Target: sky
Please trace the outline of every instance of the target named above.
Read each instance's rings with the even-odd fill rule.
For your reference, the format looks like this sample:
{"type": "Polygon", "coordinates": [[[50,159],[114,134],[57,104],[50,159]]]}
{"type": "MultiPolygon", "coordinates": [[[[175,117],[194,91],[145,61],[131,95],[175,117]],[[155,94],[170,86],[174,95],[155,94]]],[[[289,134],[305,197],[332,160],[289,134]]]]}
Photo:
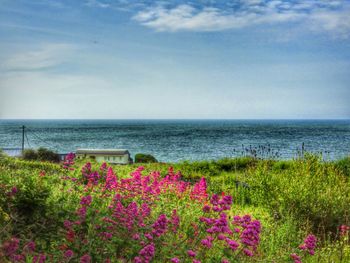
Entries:
{"type": "Polygon", "coordinates": [[[149,0],[0,0],[0,119],[24,119],[28,118],[51,119],[332,119],[350,118],[350,1],[314,0],[239,0],[164,1],[149,0]]]}

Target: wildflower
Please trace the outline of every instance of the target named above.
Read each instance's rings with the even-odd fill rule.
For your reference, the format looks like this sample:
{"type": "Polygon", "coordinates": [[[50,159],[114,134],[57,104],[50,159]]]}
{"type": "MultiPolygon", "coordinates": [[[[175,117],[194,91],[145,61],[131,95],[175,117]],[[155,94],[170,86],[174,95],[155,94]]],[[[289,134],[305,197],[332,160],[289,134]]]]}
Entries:
{"type": "Polygon", "coordinates": [[[147,238],[149,240],[153,240],[153,236],[149,233],[145,233],[144,235],[146,239],[147,238]]]}
{"type": "Polygon", "coordinates": [[[110,190],[115,189],[117,186],[117,178],[113,171],[111,167],[109,167],[107,173],[106,180],[105,189],[110,190]]]}
{"type": "Polygon", "coordinates": [[[218,240],[224,240],[225,239],[225,235],[221,233],[218,235],[218,240]]]}
{"type": "Polygon", "coordinates": [[[147,203],[143,203],[141,206],[141,214],[143,218],[144,216],[144,218],[149,216],[151,212],[151,210],[148,204],[147,203]]]}
{"type": "Polygon", "coordinates": [[[234,216],[233,219],[232,224],[235,225],[240,225],[241,221],[242,220],[240,216],[234,216]]]}
{"type": "Polygon", "coordinates": [[[81,200],[80,204],[86,206],[84,205],[89,206],[91,204],[92,200],[92,199],[91,195],[87,195],[87,196],[81,198],[81,200]]]}
{"type": "Polygon", "coordinates": [[[251,250],[244,248],[246,249],[243,249],[244,254],[248,256],[248,257],[252,257],[253,256],[253,252],[251,250]]]}
{"type": "Polygon", "coordinates": [[[159,237],[164,233],[166,232],[167,228],[167,223],[168,221],[165,214],[161,214],[156,221],[152,226],[153,227],[152,234],[158,237],[159,237]]]}
{"type": "Polygon", "coordinates": [[[201,241],[201,244],[205,247],[209,249],[214,245],[212,244],[213,238],[211,236],[207,236],[206,238],[201,241]]]}
{"type": "Polygon", "coordinates": [[[139,255],[142,258],[146,261],[150,261],[154,256],[155,252],[155,246],[152,242],[151,244],[147,245],[142,249],[140,250],[139,255]]]}
{"type": "Polygon", "coordinates": [[[5,255],[10,256],[14,254],[15,254],[19,247],[20,240],[16,238],[12,238],[12,239],[4,243],[2,248],[4,249],[5,255]]]}
{"type": "Polygon", "coordinates": [[[187,252],[188,256],[193,257],[197,256],[196,255],[196,253],[192,250],[188,250],[187,252]]]}
{"type": "Polygon", "coordinates": [[[307,252],[311,255],[314,255],[315,252],[314,251],[316,247],[317,242],[317,238],[314,235],[310,234],[304,239],[304,243],[298,247],[300,248],[298,249],[309,251],[307,252]]]}
{"type": "Polygon", "coordinates": [[[178,227],[179,227],[180,222],[180,218],[177,213],[177,210],[174,209],[172,213],[172,214],[170,221],[171,225],[172,223],[172,228],[173,232],[176,232],[178,227]]]}
{"type": "Polygon", "coordinates": [[[24,247],[24,250],[29,253],[30,253],[35,251],[35,242],[33,241],[28,242],[24,247]]]}
{"type": "Polygon", "coordinates": [[[66,155],[65,160],[63,164],[63,168],[65,169],[74,170],[69,166],[72,166],[74,164],[75,154],[71,152],[72,153],[69,153],[66,155]]]}
{"type": "Polygon", "coordinates": [[[301,257],[298,255],[294,253],[293,252],[290,256],[294,261],[294,263],[301,263],[301,257]]]}
{"type": "Polygon", "coordinates": [[[105,162],[104,161],[100,167],[100,169],[103,173],[107,168],[107,163],[105,162]]]}
{"type": "Polygon", "coordinates": [[[73,225],[73,223],[72,222],[68,220],[64,220],[64,227],[68,229],[70,229],[73,225]]]}
{"type": "Polygon", "coordinates": [[[86,207],[85,206],[81,207],[80,209],[78,209],[77,213],[82,220],[85,219],[87,211],[86,207]]]}
{"type": "Polygon", "coordinates": [[[213,194],[210,200],[210,203],[213,205],[218,205],[219,203],[220,198],[219,197],[217,194],[213,194]]]}
{"type": "Polygon", "coordinates": [[[255,250],[258,245],[260,240],[260,236],[261,226],[260,221],[256,220],[252,221],[251,220],[250,216],[244,216],[243,219],[244,222],[248,222],[242,224],[243,228],[243,230],[240,235],[241,241],[241,243],[255,250]]]}
{"type": "Polygon", "coordinates": [[[210,212],[211,208],[209,205],[204,205],[202,210],[204,211],[202,212],[210,212]]]}
{"type": "Polygon", "coordinates": [[[346,236],[347,234],[350,230],[350,226],[344,225],[342,225],[339,227],[340,231],[340,235],[342,236],[346,236]]]}
{"type": "Polygon", "coordinates": [[[25,256],[21,254],[14,254],[16,255],[12,255],[11,258],[13,262],[23,262],[25,258],[25,256]]]}
{"type": "Polygon", "coordinates": [[[83,255],[80,259],[80,263],[90,263],[91,261],[91,257],[87,254],[83,255]]]}
{"type": "Polygon", "coordinates": [[[10,196],[13,196],[17,194],[18,190],[16,186],[15,186],[13,187],[12,187],[10,192],[9,193],[10,196]]]}
{"type": "Polygon", "coordinates": [[[131,237],[135,240],[139,240],[140,239],[140,235],[136,233],[137,234],[135,234],[131,237]]]}
{"type": "Polygon", "coordinates": [[[68,259],[73,257],[74,254],[72,250],[66,250],[64,254],[64,257],[68,259]]]}
{"type": "Polygon", "coordinates": [[[238,249],[239,245],[237,241],[229,239],[228,237],[226,240],[227,245],[229,246],[232,251],[236,251],[238,249]]]}
{"type": "Polygon", "coordinates": [[[46,260],[46,255],[44,254],[40,254],[37,258],[36,256],[36,260],[33,259],[33,262],[38,263],[44,263],[46,260]]]}
{"type": "Polygon", "coordinates": [[[71,230],[68,230],[67,234],[66,232],[66,237],[67,241],[72,242],[74,242],[75,237],[75,233],[74,231],[70,229],[71,230]]]}
{"type": "Polygon", "coordinates": [[[174,263],[180,263],[180,260],[177,258],[175,257],[171,259],[171,262],[174,263]]]}
{"type": "Polygon", "coordinates": [[[207,186],[206,179],[203,177],[202,177],[199,182],[197,182],[193,187],[193,191],[192,189],[191,195],[190,193],[192,199],[196,199],[200,201],[201,201],[207,198],[208,197],[207,190],[207,186]]]}

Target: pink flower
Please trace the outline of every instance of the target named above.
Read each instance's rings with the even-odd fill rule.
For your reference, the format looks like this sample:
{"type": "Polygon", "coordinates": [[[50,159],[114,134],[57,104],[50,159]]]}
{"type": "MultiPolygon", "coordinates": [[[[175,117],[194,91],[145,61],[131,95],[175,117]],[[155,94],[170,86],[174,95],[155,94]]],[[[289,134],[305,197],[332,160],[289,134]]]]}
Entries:
{"type": "Polygon", "coordinates": [[[206,179],[203,177],[202,177],[199,182],[196,183],[193,187],[193,189],[191,193],[190,194],[192,199],[196,199],[201,201],[205,200],[208,196],[207,191],[207,186],[206,179]]]}
{"type": "Polygon", "coordinates": [[[211,208],[209,205],[204,205],[202,210],[204,211],[202,212],[210,212],[211,208]]]}
{"type": "Polygon", "coordinates": [[[15,185],[13,188],[12,186],[11,193],[13,195],[15,195],[18,191],[17,187],[15,185]]]}
{"type": "Polygon", "coordinates": [[[196,255],[196,253],[192,250],[188,250],[187,252],[188,256],[193,257],[197,256],[196,255]]]}
{"type": "Polygon", "coordinates": [[[115,189],[117,186],[117,178],[113,171],[111,167],[109,167],[107,173],[106,180],[105,189],[110,190],[115,189]]]}
{"type": "Polygon", "coordinates": [[[317,238],[314,235],[310,234],[304,239],[304,243],[299,246],[299,249],[308,251],[310,255],[314,255],[315,253],[314,249],[315,250],[317,242],[317,238]]]}
{"type": "Polygon", "coordinates": [[[91,257],[87,254],[83,255],[80,259],[80,263],[90,263],[91,261],[91,257]]]}
{"type": "Polygon", "coordinates": [[[244,254],[248,256],[248,257],[252,257],[253,256],[253,252],[251,250],[244,248],[246,249],[243,249],[244,254]]]}
{"type": "Polygon", "coordinates": [[[34,252],[35,250],[35,242],[33,241],[28,242],[24,247],[24,250],[28,252],[29,253],[34,252]]]}
{"type": "Polygon", "coordinates": [[[5,253],[5,255],[10,256],[14,254],[15,254],[19,247],[20,240],[16,238],[12,238],[11,240],[5,242],[2,246],[3,249],[5,253]]]}
{"type": "Polygon", "coordinates": [[[140,239],[140,235],[136,233],[137,234],[135,234],[131,237],[135,240],[139,240],[140,239]]]}
{"type": "Polygon", "coordinates": [[[81,198],[81,200],[80,204],[85,206],[89,206],[91,204],[92,200],[92,199],[91,195],[87,195],[87,196],[81,198]]]}
{"type": "Polygon", "coordinates": [[[168,221],[165,214],[161,214],[156,221],[152,226],[153,227],[152,234],[156,236],[157,237],[159,237],[166,232],[167,228],[167,225],[168,221]]]}
{"type": "Polygon", "coordinates": [[[180,263],[180,260],[177,258],[175,257],[171,259],[171,262],[174,263],[180,263]]]}
{"type": "Polygon", "coordinates": [[[68,259],[72,257],[73,257],[74,254],[72,250],[66,250],[64,254],[64,257],[68,259]]]}
{"type": "Polygon", "coordinates": [[[152,261],[150,260],[154,257],[155,251],[155,246],[152,242],[151,244],[147,245],[142,249],[140,250],[139,255],[142,258],[147,262],[152,261]]]}

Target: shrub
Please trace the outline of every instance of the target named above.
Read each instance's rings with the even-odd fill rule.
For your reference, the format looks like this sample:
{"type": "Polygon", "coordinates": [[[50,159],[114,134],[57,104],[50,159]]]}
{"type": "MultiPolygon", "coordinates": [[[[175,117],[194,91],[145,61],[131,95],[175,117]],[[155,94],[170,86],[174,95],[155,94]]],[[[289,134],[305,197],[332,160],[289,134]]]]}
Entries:
{"type": "Polygon", "coordinates": [[[289,161],[278,161],[273,164],[273,169],[278,170],[288,170],[291,166],[291,162],[289,161]]]}
{"type": "Polygon", "coordinates": [[[32,149],[27,149],[23,151],[22,158],[25,160],[30,160],[28,161],[34,160],[38,160],[38,155],[36,151],[32,149]]]}
{"type": "Polygon", "coordinates": [[[28,149],[24,150],[22,157],[25,160],[33,161],[34,160],[43,161],[56,162],[56,163],[60,161],[59,155],[56,153],[52,151],[45,148],[39,148],[38,150],[28,149]]]}
{"type": "Polygon", "coordinates": [[[156,163],[158,162],[157,159],[153,156],[149,154],[145,154],[139,153],[135,155],[135,163],[156,163]]]}
{"type": "Polygon", "coordinates": [[[348,217],[348,211],[350,211],[350,193],[349,184],[346,177],[342,176],[334,166],[335,165],[323,162],[319,157],[308,155],[306,158],[294,161],[288,170],[277,170],[270,167],[265,163],[260,163],[256,169],[249,172],[247,179],[247,183],[251,186],[250,196],[254,205],[262,205],[271,209],[271,212],[282,218],[291,215],[298,220],[300,226],[307,225],[314,231],[321,234],[336,233],[338,225],[342,222],[346,222],[348,217]]]}
{"type": "Polygon", "coordinates": [[[37,151],[38,156],[38,160],[42,161],[59,162],[60,160],[59,155],[56,153],[52,151],[45,148],[39,148],[37,151]]]}
{"type": "Polygon", "coordinates": [[[347,157],[337,161],[335,164],[335,165],[344,175],[349,176],[350,176],[350,156],[348,157],[347,157]]]}

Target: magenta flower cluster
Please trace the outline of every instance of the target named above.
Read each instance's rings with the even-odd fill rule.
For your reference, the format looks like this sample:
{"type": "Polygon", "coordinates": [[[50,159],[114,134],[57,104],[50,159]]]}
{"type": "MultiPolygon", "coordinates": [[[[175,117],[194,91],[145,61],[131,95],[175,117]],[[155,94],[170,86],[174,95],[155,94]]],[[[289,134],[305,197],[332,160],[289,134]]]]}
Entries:
{"type": "Polygon", "coordinates": [[[72,153],[73,152],[67,154],[63,163],[63,168],[65,169],[74,170],[74,168],[72,166],[74,165],[75,155],[76,154],[72,153]]]}
{"type": "Polygon", "coordinates": [[[313,255],[315,254],[315,250],[317,242],[317,238],[314,235],[310,234],[304,239],[304,243],[299,246],[299,249],[306,251],[311,255],[313,255]]]}
{"type": "MultiPolygon", "coordinates": [[[[95,170],[91,163],[86,163],[81,170],[81,177],[71,181],[69,194],[81,191],[82,195],[76,201],[75,213],[71,214],[63,223],[62,230],[63,235],[57,245],[59,252],[55,255],[48,255],[36,252],[37,248],[36,244],[32,241],[20,246],[21,240],[14,238],[2,243],[1,249],[6,258],[12,262],[25,262],[30,257],[35,258],[35,262],[55,261],[60,262],[78,262],[82,263],[97,262],[103,258],[103,262],[114,262],[119,260],[126,262],[145,263],[162,260],[166,262],[206,262],[208,251],[225,251],[218,262],[228,262],[226,251],[230,251],[231,255],[237,257],[253,257],[257,252],[260,239],[261,225],[258,220],[253,220],[249,215],[229,217],[233,200],[230,195],[208,195],[207,183],[206,179],[202,178],[194,184],[182,180],[180,172],[175,172],[171,166],[166,175],[162,176],[160,172],[152,172],[144,176],[145,167],[140,166],[127,178],[118,178],[111,167],[104,163],[95,170]],[[195,210],[190,220],[182,221],[191,209],[195,210]],[[165,255],[164,247],[170,248],[165,255]],[[113,251],[108,250],[113,247],[113,251]]],[[[73,168],[74,162],[74,155],[69,155],[66,161],[67,168],[73,168]]],[[[305,247],[310,250],[314,241],[309,237],[305,242],[305,247]]],[[[67,176],[62,178],[67,179],[71,169],[67,169],[67,176]]]]}
{"type": "MultiPolygon", "coordinates": [[[[317,239],[315,235],[309,234],[304,240],[303,244],[299,245],[299,249],[304,252],[304,256],[309,255],[313,256],[315,254],[315,250],[317,245],[317,239]]],[[[298,255],[297,253],[292,253],[290,256],[294,263],[302,263],[302,255],[298,255]]]]}

